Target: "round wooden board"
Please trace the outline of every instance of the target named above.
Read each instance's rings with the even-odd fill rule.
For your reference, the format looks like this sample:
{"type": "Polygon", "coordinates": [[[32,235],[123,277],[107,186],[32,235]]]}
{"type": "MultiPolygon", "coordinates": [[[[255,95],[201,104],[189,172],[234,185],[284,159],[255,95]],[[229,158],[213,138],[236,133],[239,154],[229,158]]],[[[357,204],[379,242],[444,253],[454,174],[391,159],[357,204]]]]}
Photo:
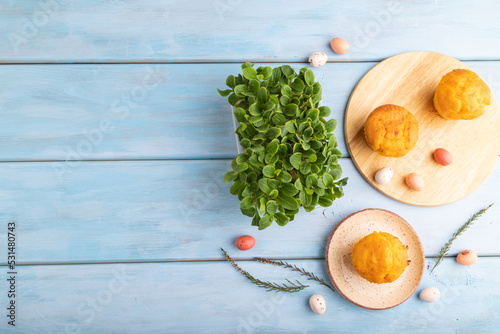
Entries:
{"type": "Polygon", "coordinates": [[[454,69],[471,69],[466,65],[453,57],[431,52],[408,52],[391,57],[383,61],[370,70],[359,82],[352,93],[346,109],[345,122],[345,133],[347,145],[353,161],[359,171],[368,182],[382,193],[396,200],[409,204],[423,206],[434,206],[447,204],[459,200],[474,191],[487,177],[494,167],[500,154],[500,111],[493,94],[490,105],[482,116],[474,120],[446,120],[439,116],[435,110],[432,101],[436,87],[443,75],[454,69]],[[396,104],[404,107],[414,114],[419,124],[419,139],[414,149],[401,158],[390,158],[380,156],[367,145],[364,135],[364,122],[373,109],[383,104],[396,104]],[[404,177],[411,172],[416,172],[425,180],[425,189],[419,192],[411,190],[405,185],[404,177]],[[433,157],[434,150],[441,147],[446,149],[452,153],[454,159],[451,165],[444,167],[436,163],[433,157]],[[381,185],[375,182],[374,177],[377,170],[387,166],[393,167],[394,175],[389,184],[381,185]]]}
{"type": "Polygon", "coordinates": [[[412,227],[401,217],[392,212],[381,209],[366,209],[354,213],[345,218],[338,224],[330,236],[326,249],[325,257],[328,273],[337,291],[349,301],[361,307],[376,310],[388,309],[399,305],[408,299],[418,288],[424,272],[425,258],[423,247],[418,236],[412,227]],[[360,276],[354,268],[351,262],[351,251],[357,241],[374,231],[390,233],[398,238],[404,245],[408,246],[408,258],[411,262],[400,277],[392,283],[377,284],[371,283],[360,276]]]}

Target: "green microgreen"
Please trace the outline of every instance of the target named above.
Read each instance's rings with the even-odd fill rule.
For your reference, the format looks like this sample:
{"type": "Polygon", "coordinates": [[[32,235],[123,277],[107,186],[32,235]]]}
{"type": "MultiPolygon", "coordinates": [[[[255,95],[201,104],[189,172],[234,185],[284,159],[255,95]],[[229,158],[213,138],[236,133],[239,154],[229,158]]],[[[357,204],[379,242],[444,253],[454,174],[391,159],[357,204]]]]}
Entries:
{"type": "Polygon", "coordinates": [[[313,71],[307,67],[303,67],[298,74],[288,64],[274,68],[261,66],[256,69],[248,62],[242,65],[242,73],[235,76],[231,75],[226,79],[227,90],[217,90],[234,108],[234,116],[239,124],[236,133],[244,152],[235,157],[231,164],[232,170],[224,174],[224,182],[233,182],[230,190],[231,194],[239,196],[241,213],[253,218],[251,224],[261,229],[265,229],[275,222],[281,227],[293,220],[302,206],[309,213],[318,205],[325,207],[331,206],[334,200],[343,196],[343,188],[347,183],[347,178],[340,179],[342,171],[339,161],[342,155],[333,132],[338,124],[334,119],[326,120],[332,111],[326,106],[319,106],[322,96],[322,87],[315,79],[313,71]]]}

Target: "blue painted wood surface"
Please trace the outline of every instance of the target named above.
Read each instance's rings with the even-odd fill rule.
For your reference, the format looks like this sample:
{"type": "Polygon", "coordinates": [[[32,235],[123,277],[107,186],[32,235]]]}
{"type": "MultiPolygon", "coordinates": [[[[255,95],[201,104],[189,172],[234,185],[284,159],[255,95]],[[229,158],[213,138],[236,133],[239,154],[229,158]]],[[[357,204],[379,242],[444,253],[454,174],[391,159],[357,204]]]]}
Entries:
{"type": "MultiPolygon", "coordinates": [[[[146,159],[174,159],[233,158],[236,154],[234,131],[229,105],[226,99],[219,96],[215,88],[224,89],[227,75],[241,73],[240,64],[183,64],[175,65],[153,64],[120,65],[10,65],[0,66],[0,116],[5,129],[0,135],[0,161],[146,159]]],[[[336,134],[341,151],[348,156],[343,134],[343,120],[344,110],[351,92],[359,79],[377,63],[337,63],[315,69],[316,78],[323,85],[324,95],[322,104],[331,107],[332,113],[330,117],[338,120],[336,134]]],[[[486,80],[496,95],[500,96],[500,64],[496,62],[465,62],[486,80]]],[[[307,64],[292,64],[298,70],[307,64]]],[[[281,64],[267,64],[274,67],[281,64]]]]}
{"type": "MultiPolygon", "coordinates": [[[[401,215],[411,223],[421,237],[427,256],[436,255],[447,240],[477,210],[492,202],[500,203],[500,194],[497,183],[491,181],[500,180],[500,164],[476,192],[460,201],[445,206],[425,208],[407,205],[381,195],[362,178],[349,159],[341,159],[344,175],[350,178],[344,197],[335,201],[331,208],[318,207],[311,213],[302,212],[285,227],[273,226],[261,232],[250,226],[251,219],[241,214],[237,198],[229,194],[229,185],[222,182],[222,176],[230,167],[230,160],[97,162],[0,163],[0,207],[5,219],[19,221],[18,232],[22,238],[19,244],[20,262],[25,263],[94,262],[99,261],[220,259],[219,246],[235,251],[234,241],[239,235],[250,234],[258,238],[255,250],[259,256],[283,258],[323,258],[328,236],[339,221],[350,213],[369,207],[388,209],[401,215]]],[[[472,248],[482,255],[500,255],[498,244],[500,205],[495,205],[484,217],[453,245],[452,254],[456,254],[464,248],[472,248]]],[[[6,238],[0,238],[0,249],[6,248],[6,238]]],[[[239,257],[248,257],[248,253],[240,253],[239,257]]],[[[6,258],[0,258],[0,263],[5,263],[6,258]]]]}
{"type": "MultiPolygon", "coordinates": [[[[339,333],[451,333],[496,333],[500,325],[500,293],[498,287],[498,258],[481,258],[475,266],[469,268],[458,265],[453,259],[445,259],[432,275],[425,273],[419,292],[425,287],[437,286],[442,294],[440,302],[433,304],[425,303],[415,295],[397,308],[381,311],[366,310],[350,303],[337,293],[282,268],[254,262],[239,262],[240,266],[257,277],[280,282],[286,278],[297,279],[310,287],[296,294],[282,294],[270,293],[253,285],[225,262],[134,264],[38,266],[19,267],[22,274],[19,285],[23,302],[19,306],[19,326],[14,331],[1,324],[2,333],[256,333],[339,333]],[[322,317],[309,310],[308,298],[315,293],[323,294],[328,309],[322,317]]],[[[322,260],[289,261],[324,278],[328,276],[322,260]]],[[[8,300],[3,292],[0,297],[3,306],[8,300]]]]}
{"type": "Polygon", "coordinates": [[[0,85],[0,269],[3,282],[0,286],[0,333],[212,333],[395,332],[424,333],[473,332],[496,333],[500,331],[500,289],[497,283],[500,267],[500,223],[500,168],[498,164],[485,183],[463,201],[440,207],[424,208],[405,205],[383,196],[366,183],[347,156],[342,125],[345,104],[355,83],[380,59],[402,52],[420,50],[440,52],[463,60],[483,77],[498,98],[500,91],[500,4],[496,1],[387,1],[245,2],[237,0],[192,1],[82,0],[0,1],[0,64],[0,85]],[[289,226],[257,231],[239,211],[239,203],[220,179],[236,151],[229,105],[214,90],[223,87],[226,76],[240,71],[238,62],[250,60],[275,66],[288,61],[297,69],[305,65],[312,51],[325,51],[330,63],[314,71],[324,90],[323,104],[332,107],[332,117],[340,121],[336,134],[345,157],[340,162],[349,181],[344,196],[327,209],[319,208],[308,214],[301,212],[289,226]],[[323,258],[327,236],[342,218],[362,208],[377,207],[394,211],[410,221],[422,240],[429,264],[454,231],[476,211],[494,201],[496,205],[452,245],[451,255],[470,247],[481,255],[476,266],[460,267],[451,256],[431,275],[427,269],[420,289],[436,285],[444,295],[437,304],[422,303],[416,295],[393,310],[371,311],[356,307],[338,295],[310,281],[311,288],[296,295],[271,294],[252,285],[223,260],[218,247],[225,247],[252,274],[267,281],[298,277],[294,273],[248,260],[255,256],[285,259],[328,279],[323,258]],[[7,221],[17,221],[18,301],[16,329],[6,324],[7,221]],[[311,312],[306,302],[312,293],[324,294],[329,308],[322,318],[311,312]],[[245,254],[234,247],[234,238],[247,233],[257,237],[257,245],[245,254]],[[351,43],[351,51],[342,57],[331,52],[329,40],[340,35],[351,43]]]}
{"type": "Polygon", "coordinates": [[[141,0],[115,1],[55,0],[46,2],[57,4],[51,7],[29,0],[3,1],[1,7],[0,31],[7,32],[0,40],[1,60],[7,62],[92,62],[149,61],[153,62],[212,61],[233,62],[248,61],[306,61],[310,53],[325,50],[333,61],[365,60],[379,60],[398,53],[409,51],[434,51],[463,59],[500,60],[500,3],[496,1],[475,1],[473,5],[467,0],[448,1],[436,0],[402,1],[321,1],[307,2],[296,0],[287,2],[262,0],[249,2],[239,0],[187,1],[141,0]],[[329,49],[329,41],[335,36],[342,36],[351,42],[351,52],[344,56],[337,56],[329,49]]]}
{"type": "MultiPolygon", "coordinates": [[[[0,161],[44,160],[143,159],[174,159],[233,158],[236,154],[235,138],[230,106],[225,98],[220,97],[215,88],[225,89],[227,75],[241,73],[240,64],[183,64],[175,65],[141,64],[121,65],[10,65],[0,66],[0,92],[1,100],[0,116],[9,129],[1,135],[5,140],[0,141],[0,161]]],[[[342,151],[348,155],[344,142],[342,120],[345,106],[351,91],[357,82],[375,63],[360,63],[356,64],[336,64],[316,70],[316,77],[324,87],[325,95],[322,103],[331,107],[333,117],[340,121],[336,131],[342,151]]],[[[492,67],[488,71],[500,74],[500,68],[492,67]]],[[[297,71],[307,64],[293,64],[297,71]]]]}

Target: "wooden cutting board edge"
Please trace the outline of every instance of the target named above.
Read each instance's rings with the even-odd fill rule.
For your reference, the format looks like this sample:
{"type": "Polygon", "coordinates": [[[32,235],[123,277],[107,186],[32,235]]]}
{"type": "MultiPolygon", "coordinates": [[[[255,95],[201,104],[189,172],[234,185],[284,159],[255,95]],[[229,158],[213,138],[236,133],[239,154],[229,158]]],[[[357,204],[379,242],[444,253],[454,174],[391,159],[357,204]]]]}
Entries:
{"type": "MultiPolygon", "coordinates": [[[[495,165],[500,155],[500,117],[498,104],[492,92],[491,103],[489,107],[497,112],[496,117],[496,121],[498,130],[496,137],[489,141],[498,144],[491,150],[498,153],[491,153],[494,158],[493,163],[488,166],[488,170],[484,177],[475,178],[479,180],[465,195],[458,198],[454,198],[448,201],[437,203],[431,203],[419,204],[406,201],[395,195],[381,189],[380,185],[375,182],[372,175],[368,176],[363,170],[358,158],[357,153],[353,151],[351,141],[353,141],[355,136],[351,137],[348,133],[350,129],[348,124],[349,120],[349,112],[352,101],[362,83],[367,75],[372,71],[377,70],[380,66],[384,66],[387,62],[391,62],[395,57],[407,55],[414,55],[417,57],[424,57],[430,54],[439,57],[445,57],[453,59],[461,65],[454,68],[472,69],[470,67],[456,59],[436,52],[420,51],[413,51],[395,55],[385,59],[371,69],[361,78],[352,91],[346,106],[344,121],[344,134],[347,148],[354,164],[360,173],[370,185],[385,195],[395,200],[406,204],[418,206],[429,207],[449,204],[459,200],[471,193],[486,179],[495,165]]],[[[361,140],[367,145],[363,135],[361,140]]],[[[374,174],[376,170],[372,170],[372,174],[374,174]]],[[[372,110],[377,106],[373,106],[372,110]]],[[[365,115],[367,116],[371,110],[365,115]]],[[[391,182],[395,182],[394,178],[391,182]]]]}

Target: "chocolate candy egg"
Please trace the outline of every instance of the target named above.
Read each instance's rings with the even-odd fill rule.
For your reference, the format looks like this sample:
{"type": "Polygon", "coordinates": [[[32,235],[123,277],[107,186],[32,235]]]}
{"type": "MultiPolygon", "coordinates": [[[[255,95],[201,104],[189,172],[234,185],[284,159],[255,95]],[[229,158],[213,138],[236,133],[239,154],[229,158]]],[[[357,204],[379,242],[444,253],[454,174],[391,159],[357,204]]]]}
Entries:
{"type": "Polygon", "coordinates": [[[473,264],[477,262],[478,256],[473,250],[465,250],[458,254],[456,259],[459,264],[466,266],[472,265],[473,264]]]}
{"type": "Polygon", "coordinates": [[[249,235],[245,235],[238,237],[236,240],[236,246],[239,250],[243,250],[243,251],[251,249],[255,244],[256,243],[255,238],[249,235]]]}
{"type": "Polygon", "coordinates": [[[393,171],[391,167],[386,167],[377,171],[375,175],[375,180],[378,184],[383,185],[388,183],[391,179],[393,175],[393,171]]]}
{"type": "Polygon", "coordinates": [[[426,302],[432,303],[430,302],[435,302],[440,299],[440,292],[437,288],[433,287],[429,287],[422,290],[419,295],[420,299],[426,302]]]}
{"type": "Polygon", "coordinates": [[[349,47],[349,43],[344,39],[339,37],[337,37],[331,40],[331,46],[334,52],[335,52],[338,54],[344,54],[348,51],[349,47]]]}
{"type": "Polygon", "coordinates": [[[320,315],[324,314],[324,313],[326,309],[326,304],[324,299],[323,296],[319,295],[320,294],[315,294],[310,297],[309,302],[311,309],[316,313],[320,315]]]}
{"type": "Polygon", "coordinates": [[[413,190],[418,191],[422,191],[424,188],[424,182],[423,178],[416,173],[411,173],[406,177],[405,181],[408,187],[413,190]]]}
{"type": "Polygon", "coordinates": [[[450,152],[445,149],[441,148],[439,148],[434,151],[434,157],[437,163],[443,166],[447,166],[451,164],[453,160],[453,157],[450,152]]]}
{"type": "Polygon", "coordinates": [[[327,61],[328,58],[326,54],[322,52],[315,52],[310,55],[309,60],[310,65],[314,67],[318,67],[324,65],[327,61]]]}

